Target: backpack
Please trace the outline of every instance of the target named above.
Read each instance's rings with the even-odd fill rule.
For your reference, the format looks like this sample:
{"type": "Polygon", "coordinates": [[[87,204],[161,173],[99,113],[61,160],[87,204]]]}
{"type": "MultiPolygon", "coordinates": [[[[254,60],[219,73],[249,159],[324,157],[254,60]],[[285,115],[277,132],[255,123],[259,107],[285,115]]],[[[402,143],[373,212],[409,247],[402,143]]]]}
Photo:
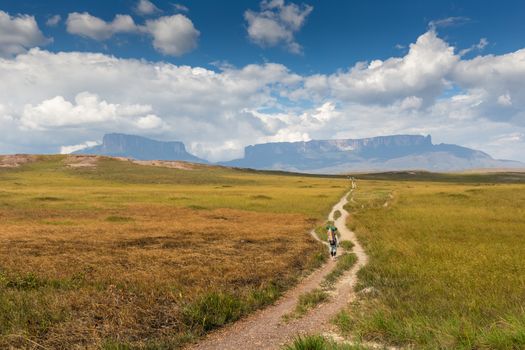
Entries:
{"type": "Polygon", "coordinates": [[[336,235],[335,230],[334,230],[330,227],[327,232],[328,240],[331,245],[334,245],[336,242],[336,235]]]}

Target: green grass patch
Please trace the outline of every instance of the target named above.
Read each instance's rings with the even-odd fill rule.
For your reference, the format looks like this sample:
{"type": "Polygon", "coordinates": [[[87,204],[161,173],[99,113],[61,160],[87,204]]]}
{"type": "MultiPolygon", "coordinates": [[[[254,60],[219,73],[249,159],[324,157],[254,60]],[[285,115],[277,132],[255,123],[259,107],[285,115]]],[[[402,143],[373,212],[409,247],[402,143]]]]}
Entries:
{"type": "Polygon", "coordinates": [[[327,261],[328,257],[326,253],[326,251],[324,247],[320,247],[319,246],[320,250],[314,254],[313,255],[311,261],[310,259],[309,270],[311,270],[316,269],[320,267],[327,261]]]}
{"type": "Polygon", "coordinates": [[[341,213],[339,210],[336,210],[334,213],[334,220],[336,220],[340,218],[342,214],[341,213]]]}
{"type": "Polygon", "coordinates": [[[350,241],[346,240],[339,242],[339,246],[348,251],[349,251],[354,247],[354,243],[350,241]]]}
{"type": "Polygon", "coordinates": [[[356,255],[352,253],[345,253],[337,258],[336,267],[327,275],[326,275],[322,284],[323,288],[332,288],[339,278],[347,271],[352,268],[355,263],[356,263],[357,259],[356,255]]]}
{"type": "Polygon", "coordinates": [[[325,291],[321,289],[317,288],[310,291],[299,296],[295,309],[290,313],[283,316],[285,322],[291,319],[295,318],[299,318],[303,316],[310,310],[321,304],[329,299],[329,294],[325,291]]]}
{"type": "Polygon", "coordinates": [[[525,244],[525,185],[512,183],[523,177],[518,174],[503,175],[471,175],[437,176],[424,182],[420,179],[397,181],[362,181],[354,196],[359,205],[352,208],[352,223],[356,226],[355,231],[370,256],[370,263],[359,272],[359,289],[373,288],[379,292],[350,307],[350,311],[338,322],[342,331],[366,339],[424,349],[525,349],[525,320],[523,308],[525,304],[525,244]],[[396,199],[386,210],[377,206],[386,191],[395,191],[396,199]],[[493,179],[501,183],[490,183],[493,179]]]}
{"type": "Polygon", "coordinates": [[[198,298],[198,300],[186,306],[183,311],[183,321],[187,326],[190,329],[206,332],[214,329],[236,320],[240,318],[243,314],[246,307],[236,296],[223,292],[210,292],[198,298]]]}
{"type": "Polygon", "coordinates": [[[130,217],[120,216],[113,215],[112,216],[108,216],[105,220],[109,222],[113,222],[117,223],[128,222],[134,221],[134,219],[130,217]]]}
{"type": "Polygon", "coordinates": [[[61,279],[47,279],[40,277],[33,273],[29,273],[24,275],[17,275],[9,276],[0,272],[0,289],[10,290],[27,291],[36,290],[46,288],[68,290],[79,288],[85,281],[85,277],[80,274],[75,275],[69,278],[61,279]]]}
{"type": "Polygon", "coordinates": [[[332,340],[319,335],[310,335],[308,336],[300,336],[295,339],[292,344],[286,345],[281,350],[365,350],[369,348],[358,345],[340,344],[332,340]]]}
{"type": "Polygon", "coordinates": [[[237,320],[247,314],[261,308],[271,304],[280,297],[290,282],[285,282],[281,281],[281,283],[275,282],[271,282],[267,286],[258,288],[243,294],[235,294],[223,291],[205,293],[192,302],[187,304],[183,309],[182,313],[182,317],[187,329],[196,334],[203,334],[217,328],[237,320]]]}

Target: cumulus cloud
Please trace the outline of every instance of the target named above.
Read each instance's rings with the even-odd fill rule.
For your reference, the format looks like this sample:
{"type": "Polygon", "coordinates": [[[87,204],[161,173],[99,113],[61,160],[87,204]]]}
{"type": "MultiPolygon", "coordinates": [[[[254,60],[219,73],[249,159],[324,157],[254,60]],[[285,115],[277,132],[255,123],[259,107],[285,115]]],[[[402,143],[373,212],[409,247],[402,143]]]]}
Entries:
{"type": "Polygon", "coordinates": [[[148,114],[147,116],[141,117],[136,121],[136,125],[141,129],[153,129],[161,127],[163,123],[162,119],[157,116],[152,114],[148,114]]]}
{"type": "MultiPolygon", "coordinates": [[[[385,104],[392,103],[398,99],[413,96],[420,98],[425,102],[429,102],[441,93],[447,84],[446,77],[460,58],[454,54],[454,48],[438,37],[435,31],[431,30],[419,37],[415,43],[411,44],[408,53],[403,57],[390,58],[384,61],[376,60],[369,62],[362,62],[357,64],[349,70],[330,75],[326,81],[336,97],[343,100],[385,104]]],[[[320,92],[325,88],[321,85],[320,92]]],[[[318,76],[313,78],[319,80],[318,76]]]]}
{"type": "Polygon", "coordinates": [[[187,17],[180,14],[162,17],[154,20],[148,20],[146,23],[146,29],[153,37],[153,46],[160,52],[167,55],[180,56],[191,51],[196,48],[198,38],[200,33],[194,26],[191,20],[187,17]]]}
{"type": "Polygon", "coordinates": [[[137,25],[131,16],[127,15],[116,15],[112,22],[107,22],[99,18],[88,13],[69,13],[66,23],[69,33],[101,41],[106,40],[119,33],[131,33],[146,34],[151,36],[153,40],[153,45],[156,50],[166,55],[180,56],[193,50],[197,47],[197,43],[200,33],[194,26],[192,21],[187,17],[181,14],[169,16],[165,16],[155,19],[147,20],[145,25],[137,25]]]}
{"type": "Polygon", "coordinates": [[[512,119],[514,123],[521,125],[525,125],[525,116],[522,111],[525,111],[525,86],[522,82],[525,78],[525,48],[514,52],[502,55],[492,55],[478,56],[468,60],[461,60],[454,68],[451,78],[455,82],[466,89],[480,91],[483,95],[483,99],[479,108],[485,112],[486,118],[497,120],[508,120],[512,119]]]}
{"type": "Polygon", "coordinates": [[[107,22],[95,16],[93,16],[86,12],[82,13],[73,12],[69,14],[66,22],[67,30],[69,33],[97,40],[106,40],[119,33],[128,33],[137,32],[138,28],[135,23],[132,17],[128,15],[117,14],[112,22],[107,22]]]}
{"type": "Polygon", "coordinates": [[[48,45],[53,39],[46,38],[40,30],[34,16],[22,15],[12,16],[3,11],[0,11],[0,57],[8,57],[22,53],[33,47],[48,45]]]}
{"type": "Polygon", "coordinates": [[[135,9],[138,14],[143,15],[151,15],[156,14],[162,12],[157,6],[150,1],[148,0],[139,0],[135,9]]]}
{"type": "Polygon", "coordinates": [[[255,43],[263,47],[270,47],[280,45],[284,45],[291,53],[302,53],[302,46],[296,42],[295,35],[303,26],[308,16],[313,10],[312,6],[303,4],[299,5],[293,3],[285,4],[284,0],[263,0],[260,4],[260,11],[245,10],[244,17],[247,23],[247,32],[250,39],[255,43]]]}
{"type": "Polygon", "coordinates": [[[81,13],[74,12],[69,14],[66,20],[67,31],[71,34],[77,35],[96,40],[106,40],[119,33],[134,33],[139,32],[140,28],[135,23],[132,17],[128,15],[117,14],[111,22],[104,21],[103,19],[93,16],[87,12],[81,13]]]}
{"type": "MultiPolygon", "coordinates": [[[[30,129],[45,130],[52,128],[63,127],[72,127],[85,126],[93,123],[116,122],[120,119],[126,119],[141,116],[152,111],[152,107],[148,105],[128,105],[112,104],[102,100],[98,95],[87,92],[83,92],[76,95],[74,103],[67,101],[64,97],[59,96],[46,100],[35,106],[29,104],[24,107],[20,121],[22,127],[30,129]]],[[[155,123],[154,127],[158,125],[159,118],[153,115],[147,115],[136,120],[137,125],[147,127],[155,123]]]]}
{"type": "Polygon", "coordinates": [[[49,27],[53,27],[57,26],[60,22],[62,18],[61,17],[61,16],[57,14],[58,15],[54,15],[51,17],[46,21],[46,25],[49,27]]]}

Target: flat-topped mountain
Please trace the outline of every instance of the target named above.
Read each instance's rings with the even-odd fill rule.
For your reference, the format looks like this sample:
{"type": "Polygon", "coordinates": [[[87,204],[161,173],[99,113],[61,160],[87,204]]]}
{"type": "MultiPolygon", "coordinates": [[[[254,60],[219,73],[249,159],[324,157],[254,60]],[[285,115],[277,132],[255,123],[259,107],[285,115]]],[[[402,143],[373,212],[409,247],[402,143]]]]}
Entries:
{"type": "MultiPolygon", "coordinates": [[[[495,168],[525,168],[525,164],[519,162],[495,159],[484,152],[452,144],[433,144],[430,136],[410,135],[395,135],[360,139],[316,140],[301,142],[283,142],[259,144],[246,147],[244,158],[220,163],[220,165],[267,170],[279,170],[318,173],[340,173],[356,171],[424,170],[440,172],[495,168]]],[[[184,144],[178,141],[168,142],[158,141],[139,136],[114,133],[104,135],[102,144],[75,152],[77,154],[90,154],[132,158],[138,160],[166,160],[206,163],[208,162],[187,152],[184,144]]]]}
{"type": "Polygon", "coordinates": [[[206,163],[208,162],[195,156],[186,151],[185,145],[181,142],[175,141],[166,142],[149,139],[141,136],[113,133],[104,135],[102,144],[92,147],[86,148],[73,153],[78,154],[90,154],[132,158],[138,160],[176,160],[201,163],[206,163]]]}
{"type": "Polygon", "coordinates": [[[222,163],[224,165],[260,169],[283,170],[322,173],[339,173],[349,171],[375,171],[416,169],[434,171],[456,171],[475,168],[525,167],[523,163],[493,159],[490,155],[483,152],[452,144],[432,144],[431,136],[409,135],[394,135],[359,139],[323,140],[315,140],[304,142],[284,142],[260,144],[246,147],[244,158],[222,163]]]}

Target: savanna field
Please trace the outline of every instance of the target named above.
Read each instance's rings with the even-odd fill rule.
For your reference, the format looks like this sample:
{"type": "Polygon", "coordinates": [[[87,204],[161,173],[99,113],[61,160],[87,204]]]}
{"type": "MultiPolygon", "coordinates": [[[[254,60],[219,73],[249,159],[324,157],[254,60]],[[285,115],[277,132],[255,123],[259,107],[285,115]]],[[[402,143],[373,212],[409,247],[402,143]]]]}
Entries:
{"type": "MultiPolygon", "coordinates": [[[[0,348],[22,348],[163,349],[180,348],[211,331],[270,304],[328,257],[325,249],[308,234],[314,227],[324,227],[327,212],[349,189],[346,179],[240,170],[172,162],[172,168],[136,164],[129,161],[98,157],[40,156],[18,167],[0,168],[0,348]]],[[[340,333],[353,339],[414,349],[524,349],[525,341],[525,174],[449,175],[394,173],[377,175],[361,175],[346,207],[350,214],[347,222],[367,251],[370,261],[359,273],[358,298],[333,320],[340,333]]],[[[366,348],[366,344],[343,347],[313,336],[290,346],[295,349],[366,348]]],[[[303,298],[304,308],[322,303],[328,295],[320,293],[303,298]]]]}
{"type": "Polygon", "coordinates": [[[322,221],[333,205],[348,190],[346,181],[335,178],[278,175],[195,165],[178,169],[140,165],[115,159],[85,159],[61,156],[42,156],[17,168],[0,168],[0,348],[88,348],[125,349],[131,347],[158,349],[177,348],[209,331],[270,303],[308,271],[322,263],[326,251],[307,233],[322,221]]]}
{"type": "Polygon", "coordinates": [[[361,298],[338,316],[335,322],[343,333],[362,339],[418,349],[525,349],[525,173],[510,174],[462,175],[434,175],[428,174],[410,175],[366,176],[367,180],[360,181],[359,186],[347,208],[352,213],[347,224],[355,231],[370,256],[370,264],[359,272],[359,289],[368,288],[361,298]]]}

